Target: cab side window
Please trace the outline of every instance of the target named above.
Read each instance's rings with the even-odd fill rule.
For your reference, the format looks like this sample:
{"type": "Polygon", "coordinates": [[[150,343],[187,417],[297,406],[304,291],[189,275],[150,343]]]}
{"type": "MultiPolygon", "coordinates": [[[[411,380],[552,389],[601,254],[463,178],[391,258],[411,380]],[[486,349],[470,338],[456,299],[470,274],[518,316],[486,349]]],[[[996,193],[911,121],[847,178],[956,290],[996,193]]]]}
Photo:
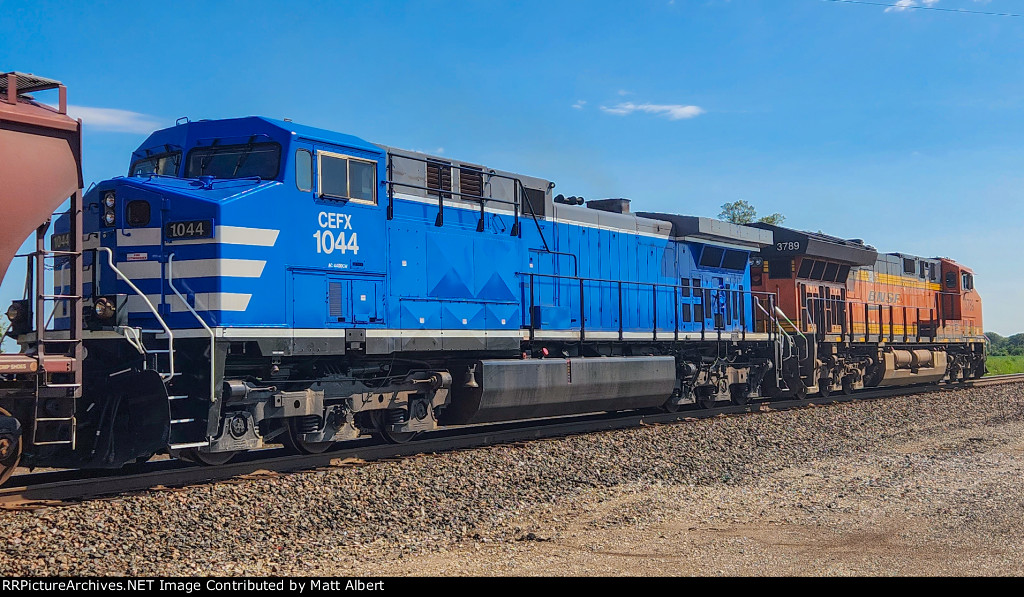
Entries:
{"type": "Polygon", "coordinates": [[[353,201],[359,203],[376,204],[376,169],[377,165],[375,161],[339,154],[324,152],[318,152],[319,168],[319,178],[318,195],[323,198],[353,201]]]}
{"type": "Polygon", "coordinates": [[[308,150],[300,149],[295,152],[295,168],[296,186],[301,191],[307,192],[312,190],[313,170],[312,155],[308,150]]]}

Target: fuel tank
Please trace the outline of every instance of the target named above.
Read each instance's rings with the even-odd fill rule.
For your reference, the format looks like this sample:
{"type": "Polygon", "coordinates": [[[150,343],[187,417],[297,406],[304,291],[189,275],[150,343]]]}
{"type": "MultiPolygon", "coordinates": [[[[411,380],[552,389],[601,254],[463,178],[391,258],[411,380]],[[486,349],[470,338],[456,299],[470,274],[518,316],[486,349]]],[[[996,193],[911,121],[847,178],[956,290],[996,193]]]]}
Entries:
{"type": "Polygon", "coordinates": [[[483,360],[467,365],[473,374],[463,382],[454,384],[452,404],[440,413],[440,421],[444,424],[465,424],[654,407],[663,405],[672,394],[676,383],[675,358],[666,356],[645,356],[641,357],[608,357],[511,360],[483,360]]]}
{"type": "Polygon", "coordinates": [[[927,349],[903,350],[896,350],[884,352],[881,356],[881,362],[885,364],[884,376],[878,386],[896,386],[938,382],[945,377],[948,363],[947,355],[944,351],[927,349]]]}
{"type": "Polygon", "coordinates": [[[56,81],[22,73],[1,73],[0,79],[0,214],[0,280],[2,280],[20,246],[31,233],[48,219],[61,203],[81,188],[81,123],[66,114],[66,95],[63,85],[56,81]],[[59,106],[54,108],[36,101],[28,94],[57,88],[60,98],[59,106]]]}

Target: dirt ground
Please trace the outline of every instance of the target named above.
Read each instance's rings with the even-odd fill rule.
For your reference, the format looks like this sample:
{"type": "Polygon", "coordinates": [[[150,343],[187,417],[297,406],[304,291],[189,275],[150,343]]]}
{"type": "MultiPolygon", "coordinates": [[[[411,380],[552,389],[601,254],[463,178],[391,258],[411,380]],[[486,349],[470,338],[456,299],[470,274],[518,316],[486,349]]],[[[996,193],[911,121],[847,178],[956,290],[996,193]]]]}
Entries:
{"type": "MultiPolygon", "coordinates": [[[[483,537],[447,552],[407,557],[400,568],[418,575],[1024,575],[1024,423],[1014,421],[992,426],[942,431],[912,441],[890,440],[866,454],[821,459],[780,471],[748,484],[720,484],[697,487],[637,485],[598,490],[569,506],[533,513],[509,524],[525,529],[517,542],[495,543],[483,537]]],[[[378,574],[371,561],[356,568],[378,574]]]]}

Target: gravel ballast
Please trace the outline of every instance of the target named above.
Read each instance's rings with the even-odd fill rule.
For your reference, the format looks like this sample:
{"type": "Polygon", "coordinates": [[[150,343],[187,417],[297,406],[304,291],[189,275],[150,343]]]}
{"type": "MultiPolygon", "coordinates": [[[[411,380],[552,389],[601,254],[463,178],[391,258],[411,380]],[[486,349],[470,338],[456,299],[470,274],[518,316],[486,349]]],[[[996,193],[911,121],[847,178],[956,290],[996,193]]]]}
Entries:
{"type": "Polygon", "coordinates": [[[376,574],[1023,574],[1024,549],[1021,433],[1024,429],[1024,383],[905,397],[710,419],[404,459],[120,497],[55,508],[0,513],[6,537],[0,565],[1,575],[376,574]],[[976,545],[975,555],[950,563],[944,552],[976,545]],[[902,521],[892,538],[872,530],[895,516],[902,521]],[[914,566],[923,553],[937,564],[926,570],[914,566]],[[904,544],[918,553],[899,556],[904,544]],[[627,553],[648,553],[648,558],[623,557],[627,553]],[[779,549],[794,542],[808,548],[779,549]]]}

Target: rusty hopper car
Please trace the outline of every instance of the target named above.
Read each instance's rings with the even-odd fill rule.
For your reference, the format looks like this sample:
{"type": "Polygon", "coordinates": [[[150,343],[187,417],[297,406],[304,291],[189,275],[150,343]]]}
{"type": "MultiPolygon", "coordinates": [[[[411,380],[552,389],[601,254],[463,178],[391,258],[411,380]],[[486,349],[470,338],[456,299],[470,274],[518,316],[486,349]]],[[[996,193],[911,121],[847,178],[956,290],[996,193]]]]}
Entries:
{"type": "Polygon", "coordinates": [[[82,389],[81,298],[80,267],[68,279],[68,292],[59,295],[45,289],[45,273],[59,256],[67,264],[77,265],[80,258],[81,231],[81,122],[67,116],[66,88],[58,82],[33,75],[12,72],[0,74],[0,202],[4,212],[0,222],[0,281],[7,273],[23,240],[35,232],[36,249],[25,256],[27,272],[25,296],[7,308],[11,336],[32,339],[30,348],[18,354],[0,354],[0,483],[8,477],[19,461],[24,445],[37,452],[70,445],[73,441],[74,409],[82,389]],[[70,198],[67,243],[61,252],[46,249],[47,234],[53,211],[70,198]],[[72,313],[59,337],[45,332],[47,312],[58,304],[72,313]],[[59,99],[56,109],[34,100],[30,94],[56,89],[59,99]]]}

